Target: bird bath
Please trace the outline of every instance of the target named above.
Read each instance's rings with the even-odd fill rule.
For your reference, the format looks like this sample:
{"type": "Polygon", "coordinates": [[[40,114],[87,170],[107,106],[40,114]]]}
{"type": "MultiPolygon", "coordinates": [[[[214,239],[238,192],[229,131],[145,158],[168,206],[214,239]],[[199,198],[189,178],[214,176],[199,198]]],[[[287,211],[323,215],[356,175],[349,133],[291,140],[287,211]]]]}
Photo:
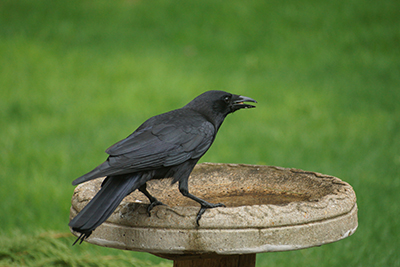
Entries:
{"type": "MultiPolygon", "coordinates": [[[[224,203],[227,207],[210,209],[205,212],[197,227],[195,220],[200,207],[197,203],[181,195],[176,185],[170,187],[170,179],[149,181],[147,187],[150,193],[167,206],[155,206],[150,217],[147,212],[148,200],[141,192],[136,191],[126,197],[109,219],[95,230],[86,241],[93,244],[120,249],[147,252],[166,258],[174,260],[174,266],[217,266],[234,262],[235,266],[255,266],[255,253],[294,250],[327,244],[351,236],[357,228],[357,209],[355,193],[350,185],[335,177],[306,171],[269,166],[203,163],[196,166],[189,180],[189,189],[192,194],[212,203],[224,203]]],[[[99,189],[102,179],[100,178],[77,186],[73,195],[70,217],[72,218],[83,208],[99,189]]]]}

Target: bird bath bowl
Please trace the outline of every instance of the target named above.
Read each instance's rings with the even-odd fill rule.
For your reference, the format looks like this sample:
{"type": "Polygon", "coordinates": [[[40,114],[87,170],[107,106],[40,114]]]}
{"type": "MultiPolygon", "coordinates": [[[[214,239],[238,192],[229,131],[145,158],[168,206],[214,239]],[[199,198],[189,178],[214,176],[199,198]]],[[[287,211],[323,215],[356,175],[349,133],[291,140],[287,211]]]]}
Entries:
{"type": "MultiPolygon", "coordinates": [[[[196,166],[189,180],[189,192],[211,203],[224,203],[226,207],[210,209],[205,212],[197,227],[195,220],[200,207],[197,203],[181,195],[176,185],[170,186],[170,179],[149,181],[147,187],[150,193],[167,206],[155,206],[150,217],[147,212],[148,199],[137,190],[125,198],[109,219],[95,230],[86,241],[93,244],[120,249],[147,252],[166,258],[173,259],[177,262],[196,258],[226,257],[231,258],[235,255],[254,255],[244,260],[248,262],[255,261],[255,254],[265,252],[294,250],[322,245],[340,240],[353,234],[357,227],[357,207],[355,193],[350,185],[335,177],[306,171],[269,166],[203,163],[196,166]]],[[[99,189],[102,179],[100,178],[75,187],[70,215],[71,219],[83,208],[99,189]]],[[[174,266],[190,266],[180,264],[174,266]]],[[[251,264],[242,266],[255,266],[251,264]]]]}

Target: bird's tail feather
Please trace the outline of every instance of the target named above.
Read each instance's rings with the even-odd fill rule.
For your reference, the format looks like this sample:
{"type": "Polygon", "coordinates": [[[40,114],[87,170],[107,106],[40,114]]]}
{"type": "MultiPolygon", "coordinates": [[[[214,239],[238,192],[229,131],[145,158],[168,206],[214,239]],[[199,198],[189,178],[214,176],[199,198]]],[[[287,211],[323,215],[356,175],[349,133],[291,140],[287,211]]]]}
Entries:
{"type": "Polygon", "coordinates": [[[72,182],[72,185],[77,185],[84,182],[95,179],[101,177],[105,176],[110,175],[110,171],[111,167],[108,161],[105,161],[94,169],[88,173],[76,179],[72,182]]]}
{"type": "Polygon", "coordinates": [[[122,176],[105,178],[107,179],[98,193],[94,197],[81,211],[81,212],[70,221],[69,226],[75,231],[81,233],[80,237],[76,240],[74,244],[78,241],[82,242],[85,238],[89,237],[93,230],[97,228],[101,224],[113,213],[125,196],[139,187],[140,179],[140,174],[136,174],[136,176],[122,176]]]}

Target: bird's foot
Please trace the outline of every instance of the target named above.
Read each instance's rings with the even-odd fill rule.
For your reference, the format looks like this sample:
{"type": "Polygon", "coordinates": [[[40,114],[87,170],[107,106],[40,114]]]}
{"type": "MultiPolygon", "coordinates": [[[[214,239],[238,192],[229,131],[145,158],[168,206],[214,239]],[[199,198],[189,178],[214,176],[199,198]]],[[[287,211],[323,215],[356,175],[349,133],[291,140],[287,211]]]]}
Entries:
{"type": "Polygon", "coordinates": [[[200,221],[201,217],[207,209],[215,208],[220,207],[226,207],[223,203],[219,203],[215,204],[211,203],[208,203],[208,205],[202,205],[201,208],[198,213],[196,217],[196,222],[197,226],[201,226],[199,224],[199,219],[200,221]]]}
{"type": "Polygon", "coordinates": [[[155,200],[151,202],[147,209],[148,214],[149,218],[151,215],[151,213],[150,213],[152,209],[156,206],[161,205],[166,206],[166,205],[156,199],[155,200]]]}

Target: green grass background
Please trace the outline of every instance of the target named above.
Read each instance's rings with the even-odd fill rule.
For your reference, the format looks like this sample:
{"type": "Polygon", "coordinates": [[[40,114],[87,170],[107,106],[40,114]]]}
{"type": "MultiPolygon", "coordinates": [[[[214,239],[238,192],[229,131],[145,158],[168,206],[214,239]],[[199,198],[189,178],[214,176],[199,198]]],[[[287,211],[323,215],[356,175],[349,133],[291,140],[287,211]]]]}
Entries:
{"type": "Polygon", "coordinates": [[[400,2],[395,0],[279,1],[229,1],[207,0],[199,1],[81,0],[61,1],[39,0],[1,0],[0,8],[0,266],[171,266],[171,262],[147,254],[102,248],[87,244],[71,247],[72,238],[67,225],[73,188],[70,181],[90,170],[106,158],[105,149],[129,134],[148,117],[182,106],[203,91],[218,89],[253,97],[259,102],[256,109],[241,111],[227,118],[213,146],[201,161],[275,165],[315,171],[336,176],[350,183],[356,191],[359,208],[359,227],[354,235],[336,243],[299,251],[258,254],[256,266],[400,266],[400,196],[400,2]]]}

